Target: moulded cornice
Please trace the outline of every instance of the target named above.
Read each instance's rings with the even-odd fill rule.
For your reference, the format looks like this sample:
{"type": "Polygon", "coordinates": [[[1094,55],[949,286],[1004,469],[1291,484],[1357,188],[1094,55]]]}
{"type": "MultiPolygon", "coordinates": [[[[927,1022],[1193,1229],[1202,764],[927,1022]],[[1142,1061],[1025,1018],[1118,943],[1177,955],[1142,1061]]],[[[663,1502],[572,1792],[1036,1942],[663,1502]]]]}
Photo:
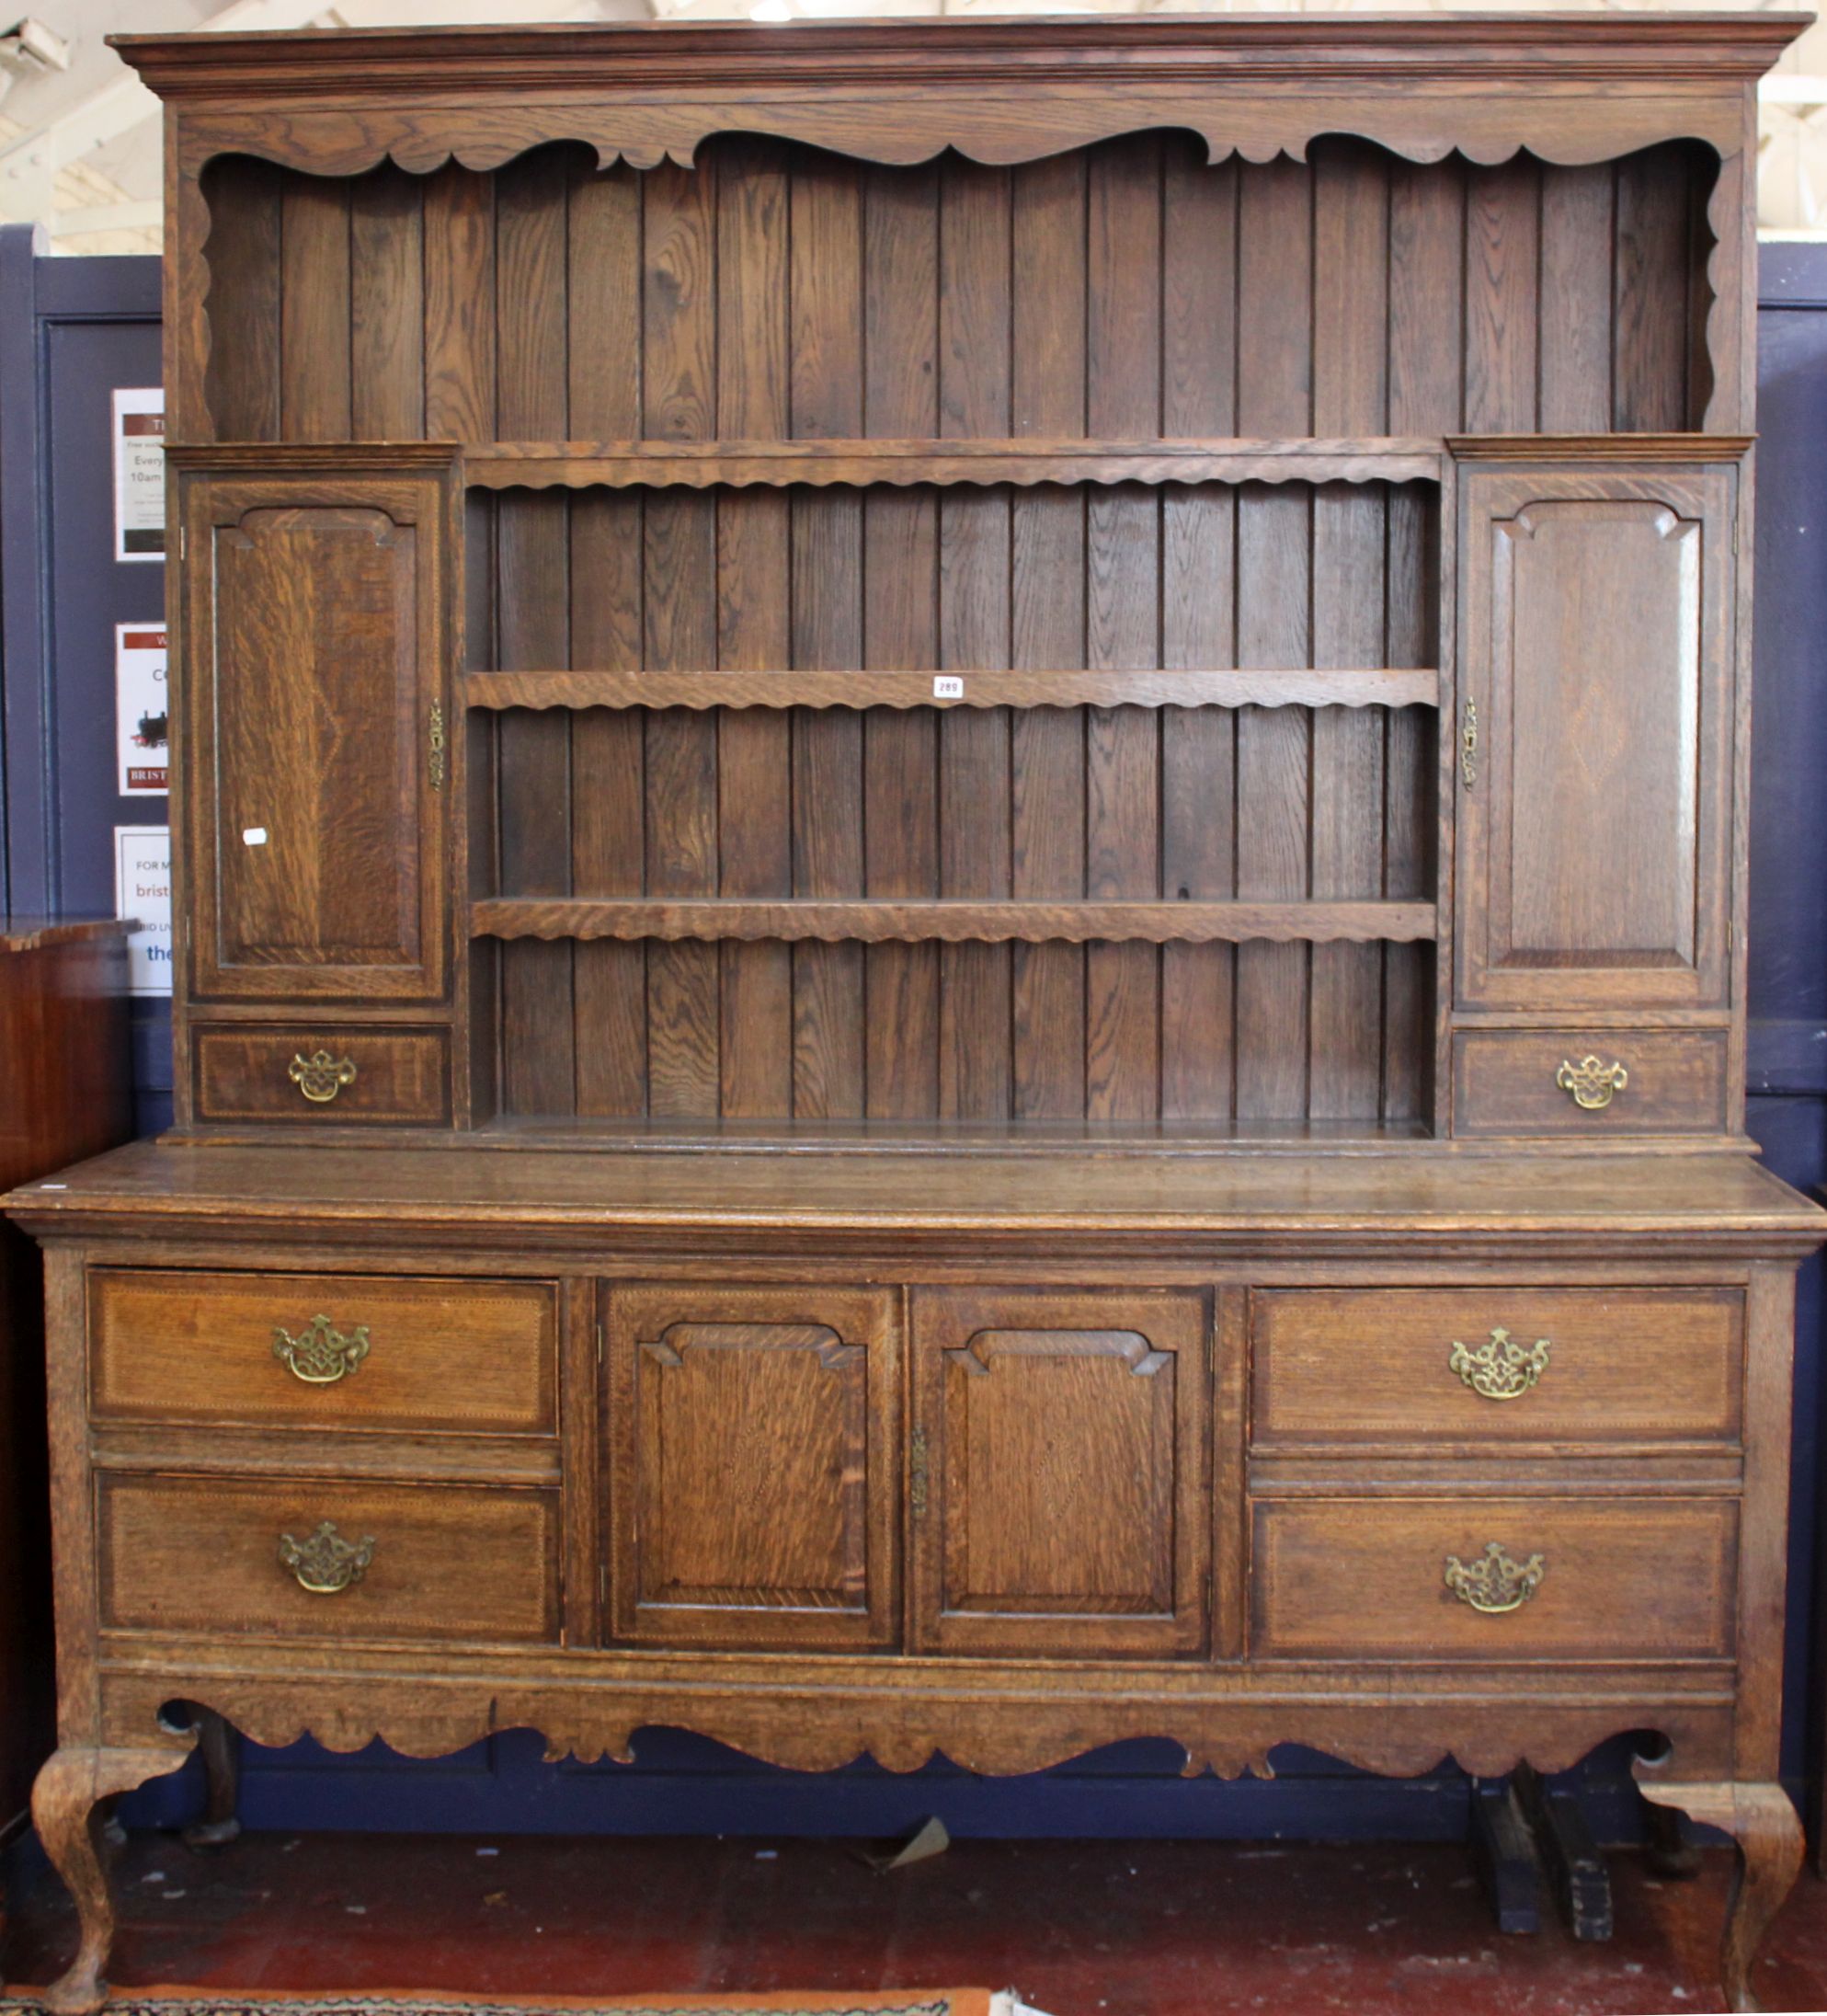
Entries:
{"type": "Polygon", "coordinates": [[[215,155],[241,151],[318,174],[358,174],[387,159],[416,174],[451,162],[488,170],[539,144],[567,140],[592,147],[601,164],[690,164],[705,138],[731,130],[803,142],[860,158],[908,165],[951,149],[983,163],[1010,165],[1141,129],[1184,129],[1203,138],[1213,159],[1299,156],[1322,134],[1353,134],[1424,163],[1456,151],[1485,164],[1527,150],[1558,164],[1591,163],[1677,137],[1703,141],[1728,155],[1744,145],[1746,86],[1772,63],[1808,17],[1760,14],[1387,17],[1186,17],[762,26],[644,24],[324,34],[131,36],[113,40],[151,86],[177,108],[181,166],[191,174],[215,155]]]}
{"type": "Polygon", "coordinates": [[[1015,71],[1033,81],[1102,82],[1105,71],[1166,71],[1182,80],[1317,84],[1327,78],[1466,82],[1488,88],[1495,67],[1509,80],[1698,82],[1713,87],[1758,76],[1813,17],[1808,13],[1701,11],[1655,14],[1532,13],[1330,16],[1320,24],[1306,15],[946,18],[814,23],[623,23],[229,34],[127,35],[108,39],[163,97],[230,97],[257,88],[271,96],[346,97],[470,88],[490,93],[544,87],[588,93],[656,86],[675,92],[711,83],[749,91],[761,75],[827,86],[914,75],[934,84],[985,84],[1015,71]]]}

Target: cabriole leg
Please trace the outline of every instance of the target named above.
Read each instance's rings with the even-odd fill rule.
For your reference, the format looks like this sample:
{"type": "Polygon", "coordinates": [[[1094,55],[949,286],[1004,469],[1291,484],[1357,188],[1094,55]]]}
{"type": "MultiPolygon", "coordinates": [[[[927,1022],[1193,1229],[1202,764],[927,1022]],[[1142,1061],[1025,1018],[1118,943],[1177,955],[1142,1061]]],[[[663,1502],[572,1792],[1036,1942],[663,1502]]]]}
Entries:
{"type": "Polygon", "coordinates": [[[1644,1796],[1654,1804],[1678,1809],[1696,1822],[1716,1827],[1732,1837],[1739,1852],[1721,1947],[1721,1986],[1730,2010],[1753,2012],[1761,2007],[1751,1989],[1750,1977],[1756,1953],[1770,1923],[1786,1898],[1799,1870],[1803,1843],[1799,1819],[1786,1792],[1776,1783],[1661,1781],[1640,1759],[1634,1770],[1644,1796]]]}
{"type": "Polygon", "coordinates": [[[76,1957],[68,1971],[39,1998],[52,2016],[86,2016],[100,2008],[107,1992],[103,1976],[115,1930],[114,1907],[101,1841],[102,1802],[178,1768],[188,1750],[188,1745],[126,1748],[64,1746],[43,1765],[33,1786],[33,1821],[48,1857],[70,1891],[79,1912],[80,1942],[76,1957]]]}

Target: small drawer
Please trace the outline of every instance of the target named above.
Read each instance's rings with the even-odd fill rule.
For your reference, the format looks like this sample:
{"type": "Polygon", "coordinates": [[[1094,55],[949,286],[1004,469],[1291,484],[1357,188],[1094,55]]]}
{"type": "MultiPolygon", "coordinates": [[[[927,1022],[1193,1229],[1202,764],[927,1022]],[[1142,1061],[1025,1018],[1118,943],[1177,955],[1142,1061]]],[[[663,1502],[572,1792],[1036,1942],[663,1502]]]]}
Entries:
{"type": "Polygon", "coordinates": [[[1467,1498],[1264,1500],[1253,1506],[1252,1653],[1259,1657],[1470,1661],[1723,1658],[1732,1652],[1738,1507],[1728,1498],[1467,1498]]]}
{"type": "Polygon", "coordinates": [[[1454,1129],[1457,1136],[1643,1136],[1723,1132],[1728,1126],[1728,1033],[1724,1030],[1461,1030],[1454,1033],[1454,1129]]]}
{"type": "Polygon", "coordinates": [[[1740,1426],[1743,1297],[1734,1289],[1485,1288],[1473,1289],[1259,1290],[1251,1299],[1252,1442],[1259,1448],[1303,1444],[1449,1442],[1465,1450],[1484,1443],[1552,1440],[1593,1445],[1735,1438],[1740,1426]]]}
{"type": "Polygon", "coordinates": [[[339,1483],[323,1478],[200,1479],[104,1473],[98,1481],[97,1533],[101,1621],[107,1629],[271,1634],[325,1640],[420,1639],[551,1643],[558,1640],[558,1495],[554,1491],[339,1483]]]}
{"type": "Polygon", "coordinates": [[[552,1435],[556,1429],[557,1305],[551,1284],[308,1275],[99,1269],[90,1276],[91,1408],[97,1420],[239,1423],[282,1427],[552,1435]]]}
{"type": "Polygon", "coordinates": [[[449,1119],[449,1032],[443,1028],[353,1029],[325,1025],[219,1025],[196,1028],[192,1036],[197,1115],[201,1121],[314,1120],[322,1123],[444,1125],[449,1119]]]}

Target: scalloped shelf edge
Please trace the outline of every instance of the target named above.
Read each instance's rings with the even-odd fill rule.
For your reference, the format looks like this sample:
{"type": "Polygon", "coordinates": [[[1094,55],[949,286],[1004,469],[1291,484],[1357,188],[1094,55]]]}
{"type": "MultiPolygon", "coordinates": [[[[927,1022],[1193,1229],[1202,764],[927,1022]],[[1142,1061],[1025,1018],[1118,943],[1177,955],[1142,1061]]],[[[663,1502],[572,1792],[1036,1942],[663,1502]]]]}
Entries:
{"type": "Polygon", "coordinates": [[[585,670],[474,671],[462,682],[463,704],[485,711],[609,708],[867,709],[1043,707],[1438,706],[1441,675],[1432,669],[1105,671],[1078,670],[781,670],[661,672],[585,670]],[[959,690],[937,691],[941,680],[959,690]]]}

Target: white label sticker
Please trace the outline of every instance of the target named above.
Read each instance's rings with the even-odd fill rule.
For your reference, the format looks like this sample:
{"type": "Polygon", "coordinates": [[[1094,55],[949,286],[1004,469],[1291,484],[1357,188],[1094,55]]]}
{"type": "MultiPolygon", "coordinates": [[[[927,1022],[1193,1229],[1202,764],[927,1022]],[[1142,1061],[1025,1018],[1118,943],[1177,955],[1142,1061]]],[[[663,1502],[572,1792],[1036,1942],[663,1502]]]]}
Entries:
{"type": "Polygon", "coordinates": [[[939,675],[934,677],[933,687],[934,697],[942,699],[959,699],[964,696],[965,689],[964,679],[956,676],[939,675]]]}
{"type": "Polygon", "coordinates": [[[267,830],[263,827],[251,827],[244,830],[242,837],[246,845],[254,847],[266,844],[268,837],[267,830]]]}

